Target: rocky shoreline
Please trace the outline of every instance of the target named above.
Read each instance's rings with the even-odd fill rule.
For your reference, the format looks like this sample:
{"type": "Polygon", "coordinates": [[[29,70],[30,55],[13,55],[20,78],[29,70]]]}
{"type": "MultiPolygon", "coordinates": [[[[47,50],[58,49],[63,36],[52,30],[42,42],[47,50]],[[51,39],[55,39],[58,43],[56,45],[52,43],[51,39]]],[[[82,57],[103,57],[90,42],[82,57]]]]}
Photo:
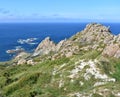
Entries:
{"type": "MultiPolygon", "coordinates": [[[[51,37],[46,37],[38,46],[30,57],[32,57],[48,55],[48,57],[52,60],[57,59],[61,57],[70,57],[74,55],[75,54],[79,53],[80,51],[84,51],[88,52],[92,50],[96,50],[101,53],[102,56],[111,57],[120,58],[120,35],[113,35],[109,29],[109,27],[104,26],[100,24],[94,23],[86,25],[86,28],[80,32],[79,32],[75,35],[74,35],[70,38],[66,40],[66,39],[61,41],[57,44],[54,43],[50,38],[51,37]],[[49,56],[50,53],[52,53],[52,56],[49,56]]],[[[30,61],[31,60],[29,60],[23,59],[19,60],[17,64],[30,63],[26,61],[30,61]]],[[[17,56],[15,57],[21,56],[23,55],[24,57],[23,52],[22,55],[20,54],[17,56]]],[[[31,61],[32,64],[35,64],[33,63],[35,62],[31,61]]]]}

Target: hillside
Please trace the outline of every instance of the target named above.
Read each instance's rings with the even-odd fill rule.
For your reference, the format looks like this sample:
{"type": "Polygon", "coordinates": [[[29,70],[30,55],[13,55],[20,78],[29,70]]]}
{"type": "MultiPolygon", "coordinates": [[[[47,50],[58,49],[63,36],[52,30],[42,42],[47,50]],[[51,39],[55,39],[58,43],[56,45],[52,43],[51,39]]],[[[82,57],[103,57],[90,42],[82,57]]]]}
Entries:
{"type": "Polygon", "coordinates": [[[45,38],[38,46],[32,54],[29,54],[25,52],[22,52],[18,55],[12,60],[8,62],[2,63],[0,63],[0,97],[120,97],[120,35],[115,36],[111,32],[109,28],[101,24],[93,23],[92,24],[88,24],[85,29],[79,32],[73,36],[68,39],[63,40],[61,41],[57,44],[53,42],[50,38],[50,37],[45,38]]]}

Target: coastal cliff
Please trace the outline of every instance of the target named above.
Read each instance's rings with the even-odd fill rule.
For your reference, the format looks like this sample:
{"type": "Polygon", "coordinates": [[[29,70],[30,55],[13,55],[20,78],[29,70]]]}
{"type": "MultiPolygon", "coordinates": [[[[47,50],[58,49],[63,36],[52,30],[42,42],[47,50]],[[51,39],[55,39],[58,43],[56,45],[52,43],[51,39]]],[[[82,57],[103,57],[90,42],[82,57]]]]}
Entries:
{"type": "Polygon", "coordinates": [[[120,97],[120,84],[119,86],[120,80],[120,35],[113,35],[109,27],[103,26],[105,25],[95,23],[91,23],[91,24],[86,25],[85,29],[77,33],[68,39],[63,40],[56,44],[50,38],[50,37],[45,38],[38,46],[32,54],[29,54],[25,52],[23,52],[17,55],[12,61],[9,66],[9,62],[7,62],[7,66],[3,65],[0,65],[0,95],[4,97],[60,97],[120,97]]]}

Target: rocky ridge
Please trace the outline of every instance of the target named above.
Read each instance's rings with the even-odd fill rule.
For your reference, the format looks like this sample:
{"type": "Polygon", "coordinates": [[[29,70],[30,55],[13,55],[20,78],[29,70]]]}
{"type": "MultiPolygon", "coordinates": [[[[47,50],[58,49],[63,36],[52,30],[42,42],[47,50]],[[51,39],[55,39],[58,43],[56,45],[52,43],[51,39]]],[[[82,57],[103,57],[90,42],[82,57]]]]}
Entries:
{"type": "Polygon", "coordinates": [[[115,56],[113,57],[120,58],[120,35],[116,36],[112,34],[109,28],[109,27],[104,26],[100,24],[94,23],[90,24],[88,24],[84,30],[71,37],[70,39],[66,40],[66,39],[61,41],[57,44],[56,44],[48,37],[39,44],[35,51],[33,55],[35,56],[38,55],[47,54],[51,52],[54,52],[56,56],[61,53],[61,55],[63,54],[64,56],[69,57],[73,55],[73,54],[77,54],[81,50],[87,50],[89,51],[90,49],[99,50],[97,51],[102,51],[102,55],[106,55],[110,57],[115,56]]]}
{"type": "MultiPolygon", "coordinates": [[[[35,50],[33,54],[32,53],[32,57],[48,55],[48,59],[49,58],[52,60],[57,59],[55,58],[66,57],[70,57],[75,54],[78,54],[82,52],[85,52],[93,50],[98,50],[96,51],[101,52],[101,55],[111,57],[120,58],[120,35],[113,35],[110,30],[109,27],[104,26],[101,24],[94,23],[86,25],[85,29],[68,39],[63,40],[61,41],[57,44],[53,42],[50,38],[51,37],[46,37],[38,46],[35,50]],[[52,56],[49,56],[49,54],[52,54],[52,56]]],[[[26,63],[30,60],[24,60],[28,58],[24,58],[24,59],[19,60],[18,64],[21,64],[26,63]]],[[[32,62],[30,63],[34,64],[33,60],[31,58],[32,62]]]]}

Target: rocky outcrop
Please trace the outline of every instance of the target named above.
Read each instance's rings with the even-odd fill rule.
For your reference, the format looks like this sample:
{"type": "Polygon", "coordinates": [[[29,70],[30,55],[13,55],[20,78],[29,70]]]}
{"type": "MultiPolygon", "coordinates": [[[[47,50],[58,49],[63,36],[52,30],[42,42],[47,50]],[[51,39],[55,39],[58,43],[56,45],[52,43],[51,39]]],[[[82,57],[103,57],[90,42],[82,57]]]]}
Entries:
{"type": "Polygon", "coordinates": [[[24,52],[22,52],[20,53],[15,57],[13,61],[14,63],[14,65],[21,65],[25,64],[30,65],[35,65],[36,63],[36,61],[35,63],[31,57],[31,54],[24,52]]]}
{"type": "Polygon", "coordinates": [[[21,58],[23,59],[18,60],[16,65],[22,65],[26,64],[29,65],[33,65],[38,64],[32,60],[34,59],[25,59],[21,58]]]}
{"type": "Polygon", "coordinates": [[[22,52],[18,54],[14,59],[15,60],[19,60],[23,58],[24,59],[30,56],[31,55],[25,52],[22,52]]]}
{"type": "Polygon", "coordinates": [[[50,53],[50,52],[54,52],[56,54],[52,56],[55,58],[55,56],[60,56],[58,55],[69,57],[73,55],[73,52],[74,54],[77,50],[78,52],[78,46],[75,46],[73,41],[67,40],[66,39],[61,41],[57,44],[56,44],[52,41],[51,40],[49,37],[46,38],[39,44],[34,53],[33,56],[42,55],[46,55],[50,53]]]}
{"type": "Polygon", "coordinates": [[[106,45],[105,49],[104,49],[102,54],[105,56],[114,57],[119,58],[120,56],[120,48],[118,44],[111,44],[107,46],[106,45]]]}
{"type": "Polygon", "coordinates": [[[42,55],[43,55],[47,54],[51,52],[55,52],[56,50],[56,46],[54,42],[52,41],[51,41],[50,37],[45,38],[40,44],[39,44],[34,53],[33,56],[42,55]]]}
{"type": "Polygon", "coordinates": [[[88,24],[84,30],[78,33],[74,36],[73,37],[73,38],[77,37],[76,38],[75,40],[80,42],[81,43],[88,43],[86,44],[91,43],[97,43],[102,42],[108,44],[110,41],[111,40],[113,39],[113,34],[112,36],[110,29],[109,31],[109,27],[104,26],[100,24],[94,23],[90,24],[88,24]]]}
{"type": "Polygon", "coordinates": [[[61,40],[56,46],[56,50],[59,51],[59,49],[65,46],[66,40],[65,38],[65,40],[61,40]]]}
{"type": "Polygon", "coordinates": [[[80,49],[82,50],[86,50],[88,51],[92,49],[95,50],[102,51],[103,49],[102,55],[112,57],[120,58],[120,35],[117,36],[113,35],[109,29],[109,27],[104,26],[100,24],[92,23],[93,24],[88,24],[84,30],[78,33],[71,38],[73,40],[80,43],[80,44],[84,44],[83,45],[80,49]]]}

